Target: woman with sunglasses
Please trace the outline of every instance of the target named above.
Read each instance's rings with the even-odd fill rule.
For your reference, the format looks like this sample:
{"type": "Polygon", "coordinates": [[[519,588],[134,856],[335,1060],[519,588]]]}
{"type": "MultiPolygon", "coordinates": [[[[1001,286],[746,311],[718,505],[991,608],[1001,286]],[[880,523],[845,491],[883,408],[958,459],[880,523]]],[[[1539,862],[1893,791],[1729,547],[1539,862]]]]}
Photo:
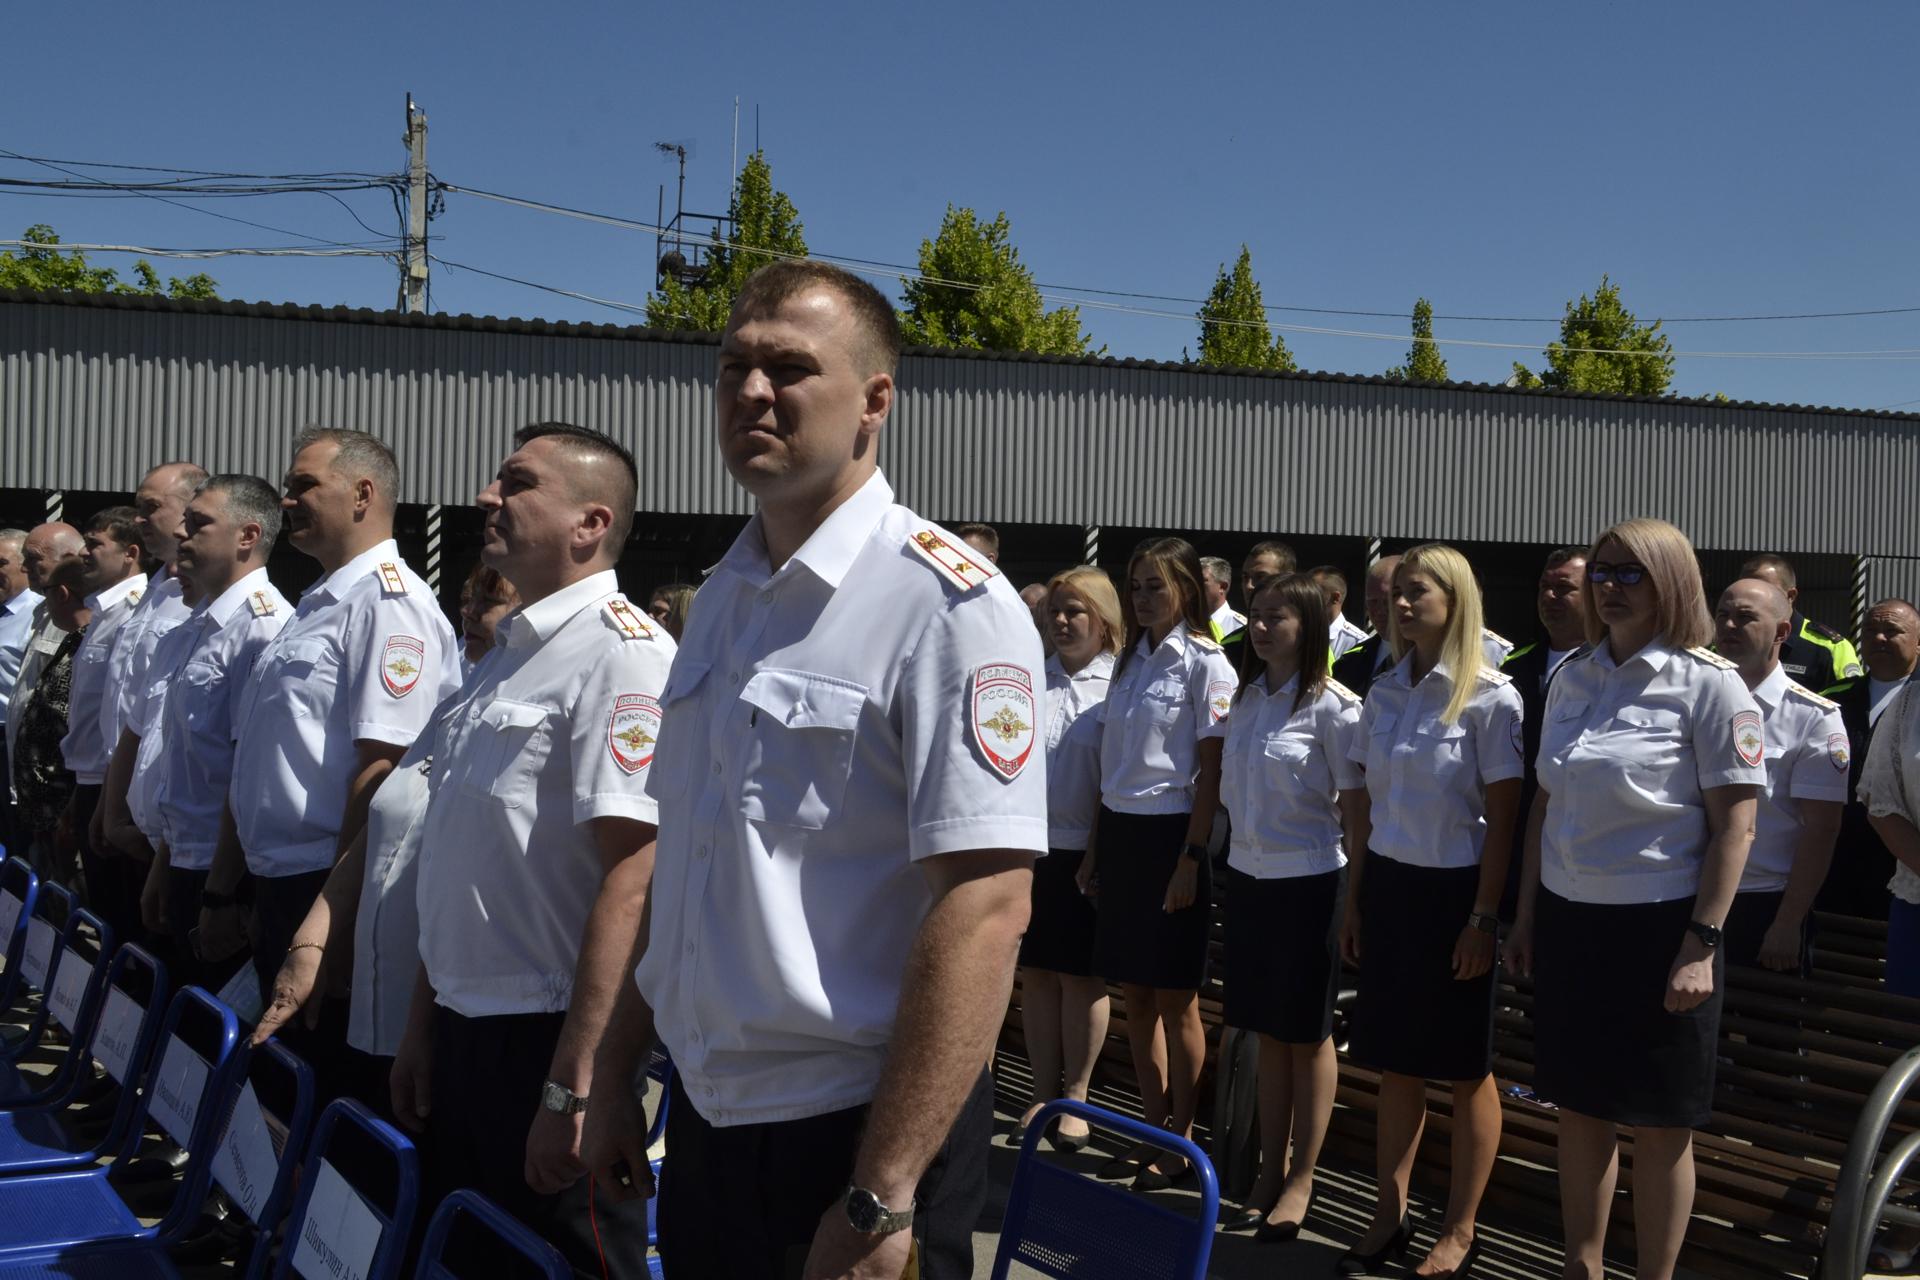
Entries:
{"type": "MultiPolygon", "coordinates": [[[[1190,1135],[1206,1047],[1197,998],[1206,971],[1212,880],[1206,844],[1218,804],[1222,742],[1238,676],[1210,632],[1199,555],[1184,539],[1164,537],[1144,541],[1130,557],[1126,600],[1128,631],[1101,714],[1101,809],[1079,880],[1096,898],[1095,969],[1123,989],[1128,1037],[1147,1124],[1190,1135]]],[[[1133,1177],[1136,1190],[1159,1190],[1191,1172],[1183,1161],[1149,1147],[1136,1147],[1099,1171],[1107,1178],[1133,1177]]]]}
{"type": "Polygon", "coordinates": [[[1229,1230],[1255,1229],[1261,1242],[1295,1239],[1311,1202],[1317,1161],[1330,1121],[1337,1082],[1337,1062],[1330,1031],[1340,972],[1338,936],[1346,888],[1347,844],[1358,841],[1366,800],[1363,773],[1349,758],[1360,722],[1361,700],[1328,676],[1330,601],[1312,576],[1294,574],[1266,580],[1249,599],[1247,652],[1224,751],[1221,798],[1232,819],[1227,898],[1225,1022],[1257,1034],[1261,1170],[1242,1210],[1222,1223],[1229,1230]]]}
{"type": "Polygon", "coordinates": [[[1469,562],[1452,547],[1429,543],[1407,551],[1392,574],[1388,640],[1399,662],[1372,682],[1352,756],[1363,764],[1370,803],[1353,855],[1341,947],[1361,971],[1349,1051],[1355,1060],[1381,1072],[1376,1117],[1377,1196],[1373,1222],[1363,1239],[1335,1265],[1341,1275],[1376,1274],[1383,1260],[1404,1258],[1409,1246],[1408,1183],[1426,1120],[1426,1081],[1447,1081],[1454,1094],[1450,1192],[1444,1219],[1417,1277],[1464,1277],[1478,1254],[1477,1213],[1497,1156],[1502,1114],[1490,1067],[1498,917],[1522,782],[1522,700],[1508,677],[1486,665],[1481,596],[1469,562]]]}
{"type": "Polygon", "coordinates": [[[1672,1278],[1693,1203],[1692,1129],[1710,1116],[1724,972],[1719,933],[1741,878],[1765,773],[1761,713],[1733,665],[1704,648],[1713,630],[1693,547],[1678,529],[1663,521],[1635,518],[1604,531],[1589,551],[1584,609],[1591,649],[1566,660],[1549,688],[1537,762],[1539,788],[1528,822],[1520,900],[1508,948],[1509,963],[1534,977],[1535,1089],[1559,1107],[1558,1162],[1568,1277],[1597,1279],[1618,1170],[1617,1127],[1634,1127],[1634,1208],[1639,1276],[1644,1280],[1672,1278]]]}

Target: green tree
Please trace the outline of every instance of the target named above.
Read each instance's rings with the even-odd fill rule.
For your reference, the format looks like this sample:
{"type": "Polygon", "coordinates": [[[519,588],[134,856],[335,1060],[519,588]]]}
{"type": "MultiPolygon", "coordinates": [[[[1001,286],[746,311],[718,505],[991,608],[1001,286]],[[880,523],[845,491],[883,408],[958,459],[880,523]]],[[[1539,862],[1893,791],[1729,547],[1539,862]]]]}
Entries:
{"type": "Polygon", "coordinates": [[[1618,394],[1657,395],[1665,392],[1673,379],[1674,359],[1668,338],[1659,332],[1659,320],[1644,326],[1621,302],[1619,287],[1604,275],[1600,286],[1591,297],[1585,295],[1567,305],[1559,341],[1546,347],[1547,368],[1538,375],[1516,361],[1511,385],[1618,394]]]}
{"type": "Polygon", "coordinates": [[[754,270],[780,257],[806,256],[808,250],[796,208],[786,194],[773,188],[770,168],[761,150],[749,156],[739,175],[729,205],[732,246],[715,246],[708,255],[706,277],[691,288],[669,275],[647,299],[647,324],[663,328],[716,332],[724,329],[741,286],[754,270]]]}
{"type": "Polygon", "coordinates": [[[164,286],[151,263],[143,258],[134,262],[134,282],[121,281],[117,269],[91,266],[80,250],[63,255],[57,248],[61,242],[51,226],[39,224],[28,227],[21,238],[30,244],[16,251],[0,251],[0,288],[130,295],[165,295],[179,299],[216,299],[216,282],[205,272],[184,277],[169,277],[164,286]]]}
{"type": "Polygon", "coordinates": [[[1092,336],[1082,330],[1077,306],[1064,306],[1048,312],[1029,270],[1011,243],[1009,219],[1003,210],[990,222],[981,222],[973,210],[949,205],[936,239],[922,241],[919,257],[920,278],[902,278],[904,306],[899,317],[908,343],[939,347],[1027,352],[1054,355],[1104,354],[1104,347],[1092,352],[1092,336]]]}
{"type": "Polygon", "coordinates": [[[1413,342],[1405,365],[1388,369],[1386,377],[1421,382],[1443,382],[1449,379],[1448,367],[1433,337],[1432,308],[1428,299],[1420,298],[1416,302],[1412,315],[1412,332],[1413,342]]]}
{"type": "Polygon", "coordinates": [[[1222,263],[1205,305],[1197,315],[1200,325],[1200,362],[1212,365],[1292,371],[1297,366],[1282,337],[1271,332],[1259,284],[1252,273],[1250,252],[1244,243],[1231,273],[1222,263]]]}

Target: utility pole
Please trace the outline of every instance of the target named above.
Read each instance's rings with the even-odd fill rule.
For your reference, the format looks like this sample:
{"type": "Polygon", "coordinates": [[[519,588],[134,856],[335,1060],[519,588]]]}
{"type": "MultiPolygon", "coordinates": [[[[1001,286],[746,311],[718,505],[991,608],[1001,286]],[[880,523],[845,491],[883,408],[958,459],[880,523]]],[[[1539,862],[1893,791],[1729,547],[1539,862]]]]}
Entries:
{"type": "Polygon", "coordinates": [[[428,261],[426,243],[428,210],[427,169],[426,155],[427,121],[425,113],[418,109],[409,93],[406,100],[407,133],[404,140],[409,150],[406,252],[402,270],[401,309],[409,313],[423,313],[427,310],[428,261]]]}

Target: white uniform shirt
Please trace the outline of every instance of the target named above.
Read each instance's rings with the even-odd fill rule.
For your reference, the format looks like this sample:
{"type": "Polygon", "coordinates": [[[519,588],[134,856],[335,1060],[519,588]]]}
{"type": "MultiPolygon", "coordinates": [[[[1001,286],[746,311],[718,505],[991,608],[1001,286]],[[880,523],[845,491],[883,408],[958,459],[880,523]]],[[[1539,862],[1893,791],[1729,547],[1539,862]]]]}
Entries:
{"type": "Polygon", "coordinates": [[[1364,772],[1351,758],[1363,709],[1360,697],[1328,679],[1317,696],[1294,709],[1300,679],[1297,674],[1275,694],[1268,694],[1264,672],[1239,694],[1229,718],[1222,773],[1222,801],[1232,818],[1229,866],[1256,878],[1275,879],[1320,874],[1347,865],[1337,793],[1364,786],[1364,772]]]}
{"type": "MultiPolygon", "coordinates": [[[[236,710],[251,675],[276,636],[289,626],[294,610],[269,581],[265,568],[253,570],[204,606],[186,626],[193,629],[192,651],[172,678],[158,731],[169,757],[157,785],[156,803],[172,866],[186,871],[211,868],[232,778],[236,775],[236,710]]],[[[236,818],[247,797],[236,792],[236,818]]]]}
{"type": "Polygon", "coordinates": [[[239,705],[231,805],[249,871],[278,878],[328,868],[335,857],[359,740],[410,746],[439,701],[457,686],[456,640],[430,589],[399,558],[391,539],[362,553],[303,594],[293,617],[260,657],[239,705]]]}
{"type": "Polygon", "coordinates": [[[1047,762],[1048,849],[1083,851],[1087,848],[1100,797],[1100,708],[1107,696],[1115,660],[1112,654],[1100,653],[1069,677],[1057,654],[1046,659],[1047,762]]]}
{"type": "Polygon", "coordinates": [[[1370,800],[1371,850],[1411,866],[1455,868],[1479,865],[1486,833],[1485,786],[1523,776],[1523,703],[1509,676],[1482,666],[1478,686],[1457,720],[1449,725],[1442,718],[1452,694],[1452,678],[1444,663],[1438,664],[1415,684],[1411,676],[1414,654],[1410,651],[1393,668],[1372,682],[1350,758],[1365,765],[1365,781],[1370,800]]]}
{"type": "Polygon", "coordinates": [[[1624,904],[1680,899],[1696,894],[1709,834],[1702,791],[1728,785],[1766,785],[1764,739],[1760,710],[1731,663],[1704,649],[1676,650],[1655,639],[1623,664],[1616,664],[1606,642],[1564,662],[1548,690],[1535,773],[1550,798],[1541,834],[1541,884],[1564,899],[1591,903],[1624,904]]]}
{"type": "Polygon", "coordinates": [[[694,1107],[714,1126],[793,1120],[870,1102],[894,1031],[905,962],[930,902],[918,860],[955,852],[1006,849],[1045,853],[1048,834],[1040,640],[1027,607],[993,567],[979,562],[960,539],[901,508],[877,472],[776,571],[755,516],[701,588],[668,686],[660,759],[648,786],[661,808],[650,945],[635,975],[694,1107]]]}
{"type": "Polygon", "coordinates": [[[42,602],[40,594],[24,586],[18,593],[0,605],[0,724],[4,724],[8,704],[15,682],[18,677],[32,630],[34,612],[42,602]]]}
{"type": "Polygon", "coordinates": [[[61,741],[62,756],[80,786],[103,783],[113,744],[103,741],[103,708],[109,697],[109,671],[115,642],[142,598],[147,579],[144,573],[138,573],[89,596],[86,602],[92,617],[73,659],[68,712],[68,731],[61,741]]]}
{"type": "Polygon", "coordinates": [[[1868,720],[1869,728],[1877,727],[1878,722],[1885,710],[1890,706],[1911,677],[1904,677],[1891,681],[1885,681],[1869,676],[1869,713],[1868,720]]]}
{"type": "MultiPolygon", "coordinates": [[[[1920,681],[1909,680],[1883,710],[1884,727],[1876,727],[1855,796],[1874,817],[1900,816],[1920,827],[1920,681]]],[[[1906,903],[1920,903],[1920,874],[1898,860],[1888,886],[1892,894],[1906,903]]]]}
{"type": "Polygon", "coordinates": [[[606,569],[518,610],[501,624],[498,644],[434,720],[432,794],[422,826],[418,892],[419,952],[440,1004],[465,1017],[564,1011],[569,1005],[581,938],[604,875],[599,849],[588,823],[602,817],[654,823],[657,806],[643,790],[659,731],[660,703],[675,644],[620,593],[614,572],[606,569]]]}
{"type": "Polygon", "coordinates": [[[109,756],[145,698],[147,674],[157,641],[191,616],[192,609],[183,598],[182,584],[177,575],[165,568],[152,579],[121,630],[109,660],[108,681],[109,693],[102,706],[102,734],[109,756]]]}
{"type": "Polygon", "coordinates": [[[387,1057],[396,1055],[407,1024],[413,986],[421,955],[418,901],[419,853],[430,790],[431,749],[437,725],[431,723],[382,783],[371,799],[367,816],[362,890],[356,914],[347,1042],[362,1052],[387,1057]]]}
{"type": "Polygon", "coordinates": [[[1803,828],[1798,803],[1804,800],[1844,803],[1848,796],[1849,742],[1838,705],[1804,688],[1789,678],[1783,666],[1777,666],[1751,693],[1762,713],[1767,780],[1758,804],[1754,837],[1738,889],[1742,892],[1785,890],[1803,828]]]}
{"type": "Polygon", "coordinates": [[[1210,620],[1215,636],[1222,641],[1246,627],[1246,617],[1232,608],[1229,602],[1224,603],[1211,614],[1210,620]]]}
{"type": "Polygon", "coordinates": [[[1239,680],[1232,664],[1216,643],[1190,635],[1184,625],[1176,625],[1155,649],[1149,650],[1150,637],[1143,632],[1125,669],[1117,669],[1102,709],[1101,802],[1115,812],[1135,814],[1174,814],[1191,812],[1199,764],[1197,746],[1201,740],[1226,737],[1226,721],[1239,680]]]}
{"type": "Polygon", "coordinates": [[[164,843],[165,834],[158,802],[159,789],[172,759],[166,749],[167,738],[162,729],[168,692],[180,669],[192,655],[200,634],[194,627],[175,627],[159,639],[147,663],[144,696],[133,710],[127,726],[140,740],[128,785],[127,803],[131,820],[153,846],[164,843]]]}
{"type": "Polygon", "coordinates": [[[1335,616],[1330,626],[1330,644],[1332,655],[1336,659],[1368,638],[1370,633],[1348,620],[1343,613],[1335,616]]]}

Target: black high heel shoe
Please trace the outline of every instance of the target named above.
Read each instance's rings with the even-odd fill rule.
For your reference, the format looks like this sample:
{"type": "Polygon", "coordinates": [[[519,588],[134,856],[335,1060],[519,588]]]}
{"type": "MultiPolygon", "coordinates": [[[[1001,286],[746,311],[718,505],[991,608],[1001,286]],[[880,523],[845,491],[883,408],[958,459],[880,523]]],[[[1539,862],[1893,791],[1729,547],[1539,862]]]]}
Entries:
{"type": "Polygon", "coordinates": [[[1382,1262],[1390,1261],[1404,1263],[1411,1240],[1410,1214],[1405,1214],[1395,1232],[1381,1248],[1366,1255],[1350,1250],[1335,1260],[1334,1272],[1341,1276],[1361,1276],[1373,1274],[1382,1262]]]}
{"type": "Polygon", "coordinates": [[[1065,1135],[1060,1133],[1057,1127],[1047,1136],[1054,1150],[1066,1153],[1077,1153],[1087,1146],[1092,1133],[1076,1135],[1065,1135]]]}
{"type": "Polygon", "coordinates": [[[1302,1213],[1299,1221],[1274,1223],[1266,1221],[1264,1217],[1255,1234],[1256,1241],[1263,1243],[1278,1243],[1292,1241],[1299,1236],[1305,1217],[1312,1213],[1314,1193],[1310,1193],[1309,1201],[1302,1213]]]}
{"type": "Polygon", "coordinates": [[[1424,1280],[1466,1280],[1481,1250],[1481,1238],[1476,1234],[1468,1249],[1457,1266],[1452,1271],[1445,1273],[1437,1273],[1433,1276],[1421,1278],[1424,1280]]]}
{"type": "Polygon", "coordinates": [[[1176,1185],[1183,1185],[1195,1180],[1196,1176],[1192,1163],[1183,1161],[1183,1168],[1178,1172],[1170,1175],[1153,1167],[1151,1163],[1143,1165],[1131,1184],[1131,1190],[1142,1192],[1166,1190],[1176,1185]]]}

